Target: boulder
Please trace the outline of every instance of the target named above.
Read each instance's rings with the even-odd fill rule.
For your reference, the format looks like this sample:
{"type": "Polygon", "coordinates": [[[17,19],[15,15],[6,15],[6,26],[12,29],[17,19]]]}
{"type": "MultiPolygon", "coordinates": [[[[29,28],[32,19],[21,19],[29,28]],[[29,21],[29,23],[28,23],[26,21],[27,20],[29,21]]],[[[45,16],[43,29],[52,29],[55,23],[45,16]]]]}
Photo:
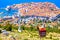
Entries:
{"type": "Polygon", "coordinates": [[[10,33],[5,30],[2,30],[2,35],[4,35],[8,36],[9,34],[10,33]]]}

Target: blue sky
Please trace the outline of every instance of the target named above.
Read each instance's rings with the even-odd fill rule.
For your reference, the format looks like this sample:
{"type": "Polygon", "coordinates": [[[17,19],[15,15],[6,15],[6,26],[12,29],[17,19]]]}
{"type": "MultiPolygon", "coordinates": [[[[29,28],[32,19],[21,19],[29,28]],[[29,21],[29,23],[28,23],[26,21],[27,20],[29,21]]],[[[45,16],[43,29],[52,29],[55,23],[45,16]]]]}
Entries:
{"type": "Polygon", "coordinates": [[[3,8],[7,6],[8,5],[17,4],[22,3],[24,3],[29,2],[27,3],[32,2],[51,2],[55,4],[60,8],[60,3],[59,5],[60,1],[58,0],[0,0],[0,8],[3,8]]]}

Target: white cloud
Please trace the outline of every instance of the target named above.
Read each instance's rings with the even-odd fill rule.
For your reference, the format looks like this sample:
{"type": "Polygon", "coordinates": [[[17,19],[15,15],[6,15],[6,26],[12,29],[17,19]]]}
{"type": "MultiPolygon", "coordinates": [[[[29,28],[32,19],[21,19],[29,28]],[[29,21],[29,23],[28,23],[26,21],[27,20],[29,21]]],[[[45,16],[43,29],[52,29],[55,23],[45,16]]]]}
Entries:
{"type": "Polygon", "coordinates": [[[0,14],[3,14],[3,12],[0,12],[0,14]]]}

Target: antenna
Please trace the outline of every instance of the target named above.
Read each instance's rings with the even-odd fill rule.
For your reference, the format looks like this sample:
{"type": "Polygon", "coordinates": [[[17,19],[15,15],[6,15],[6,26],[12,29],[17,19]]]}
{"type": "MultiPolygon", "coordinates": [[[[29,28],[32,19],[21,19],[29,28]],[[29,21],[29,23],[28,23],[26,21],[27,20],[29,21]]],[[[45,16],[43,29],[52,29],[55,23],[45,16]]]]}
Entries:
{"type": "Polygon", "coordinates": [[[21,32],[21,27],[20,29],[21,24],[20,26],[21,18],[21,14],[22,13],[18,12],[19,17],[18,22],[19,27],[18,28],[18,32],[21,32]]]}

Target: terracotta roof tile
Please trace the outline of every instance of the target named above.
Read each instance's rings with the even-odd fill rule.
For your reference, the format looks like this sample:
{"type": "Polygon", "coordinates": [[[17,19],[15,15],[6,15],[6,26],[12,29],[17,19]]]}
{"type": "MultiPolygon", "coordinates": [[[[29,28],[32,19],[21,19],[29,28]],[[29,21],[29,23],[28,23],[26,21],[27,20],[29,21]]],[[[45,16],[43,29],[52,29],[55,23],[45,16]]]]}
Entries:
{"type": "Polygon", "coordinates": [[[40,2],[36,3],[30,3],[20,4],[16,4],[15,8],[16,7],[20,9],[22,10],[18,10],[22,13],[22,16],[28,15],[32,15],[41,16],[50,16],[48,17],[53,16],[51,15],[52,13],[50,12],[53,12],[53,15],[55,15],[60,14],[60,9],[58,10],[56,6],[57,5],[52,4],[54,3],[46,2],[40,2]]]}

